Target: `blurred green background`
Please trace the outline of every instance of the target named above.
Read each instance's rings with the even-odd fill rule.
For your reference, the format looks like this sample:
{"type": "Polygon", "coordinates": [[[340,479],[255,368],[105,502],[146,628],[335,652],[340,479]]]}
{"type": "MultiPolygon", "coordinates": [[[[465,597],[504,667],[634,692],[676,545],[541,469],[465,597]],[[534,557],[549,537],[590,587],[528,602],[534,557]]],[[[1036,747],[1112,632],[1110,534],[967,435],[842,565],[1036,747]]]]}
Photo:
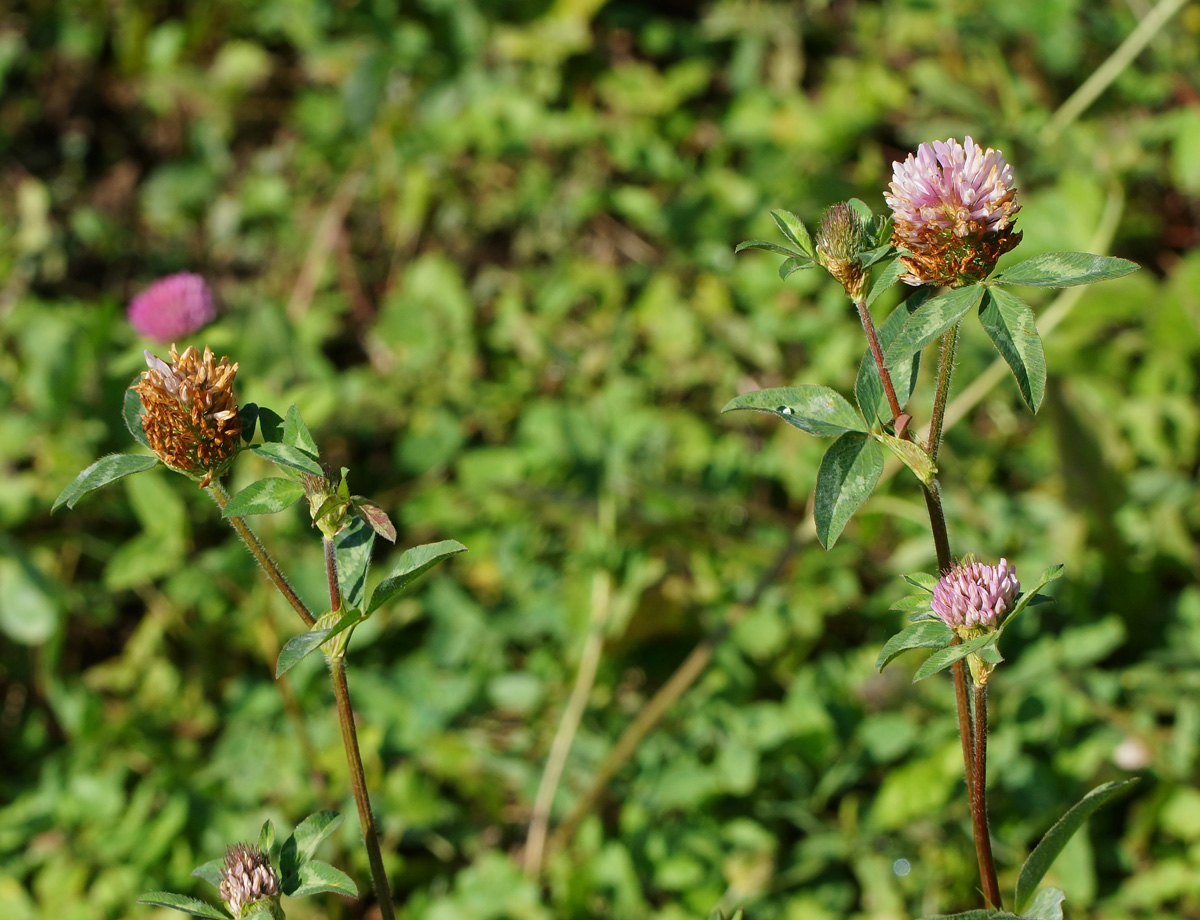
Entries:
{"type": "MultiPolygon", "coordinates": [[[[220,321],[188,341],[240,361],[239,397],[281,410],[298,404],[326,456],[394,516],[400,545],[377,550],[376,578],[406,545],[453,537],[471,548],[354,636],[349,674],[388,864],[406,920],[697,918],[744,904],[749,920],[900,917],[979,906],[949,678],[909,684],[919,653],[875,674],[877,648],[899,625],[900,572],[935,568],[922,499],[908,474],[887,479],[829,554],[815,544],[807,505],[824,443],[767,418],[717,414],[743,390],[812,381],[850,393],[864,342],[843,294],[812,271],[778,282],[776,256],[732,251],[745,237],[777,238],[766,211],[784,206],[814,221],[828,204],[856,194],[879,211],[891,164],[926,140],[967,135],[1002,150],[1017,171],[1024,242],[1006,261],[1066,248],[1134,258],[1142,272],[1066,295],[1025,288],[1044,330],[1051,378],[1045,407],[1032,419],[975,321],[966,323],[942,467],[953,550],[1012,559],[1027,582],[1051,562],[1067,564],[1055,605],[1032,608],[1011,636],[992,690],[992,829],[1005,892],[1031,846],[1068,805],[1097,783],[1140,774],[1139,791],[1096,816],[1051,872],[1072,917],[1200,916],[1200,612],[1197,481],[1200,437],[1200,6],[1186,4],[1078,117],[1053,115],[1153,10],[1148,0],[635,3],[597,0],[417,0],[211,0],[197,3],[8,0],[0,15],[0,910],[6,920],[183,916],[131,903],[152,888],[216,897],[187,872],[271,819],[285,829],[316,808],[338,807],[348,820],[319,854],[369,886],[326,676],[314,655],[276,684],[275,654],[302,627],[192,482],[160,470],[130,478],[51,518],[53,497],[98,455],[132,448],[119,409],[144,347],[123,318],[127,299],[159,275],[200,271],[224,303],[220,321]],[[704,672],[621,769],[568,846],[549,850],[541,884],[525,877],[520,862],[537,786],[590,632],[604,634],[596,679],[557,792],[553,824],[565,818],[624,729],[695,646],[730,617],[737,621],[704,672]]],[[[302,509],[258,520],[262,537],[315,606],[322,595],[320,544],[302,509]]],[[[330,896],[296,904],[296,919],[364,917],[364,905],[330,896]]],[[[232,489],[270,472],[249,456],[234,468],[232,489]]],[[[929,367],[911,405],[928,419],[929,367]]],[[[875,306],[881,319],[904,292],[895,289],[875,306]]]]}

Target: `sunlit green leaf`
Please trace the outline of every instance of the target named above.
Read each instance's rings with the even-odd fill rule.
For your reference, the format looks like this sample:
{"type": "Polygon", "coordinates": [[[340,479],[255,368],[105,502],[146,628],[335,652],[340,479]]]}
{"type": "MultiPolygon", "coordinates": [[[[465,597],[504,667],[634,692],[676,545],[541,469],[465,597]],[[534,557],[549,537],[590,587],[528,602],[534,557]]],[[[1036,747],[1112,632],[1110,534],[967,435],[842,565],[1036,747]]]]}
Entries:
{"type": "Polygon", "coordinates": [[[881,670],[903,651],[916,648],[932,648],[939,649],[948,647],[954,636],[953,631],[939,620],[927,620],[910,625],[891,637],[884,645],[876,661],[876,669],[881,670]]]}
{"type": "Polygon", "coordinates": [[[52,506],[52,513],[64,504],[69,508],[74,508],[75,504],[85,495],[123,477],[150,469],[160,462],[155,456],[123,454],[112,454],[101,458],[81,472],[58,496],[52,506]]]}
{"type": "Polygon", "coordinates": [[[792,274],[798,271],[806,270],[818,267],[817,263],[810,260],[806,257],[802,256],[795,256],[784,261],[779,268],[778,273],[781,280],[785,280],[792,274]]]}
{"type": "Polygon", "coordinates": [[[1063,920],[1063,913],[1062,904],[1065,899],[1065,894],[1061,889],[1051,886],[1039,891],[1022,915],[1030,920],[1063,920]]]}
{"type": "Polygon", "coordinates": [[[224,864],[224,857],[219,857],[208,861],[193,869],[190,874],[191,875],[202,879],[219,888],[224,864]]]}
{"type": "Polygon", "coordinates": [[[1122,781],[1106,783],[1091,790],[1058,821],[1046,833],[1021,868],[1016,887],[1014,908],[1022,914],[1031,901],[1041,881],[1070,839],[1096,810],[1135,783],[1137,778],[1122,781]]]}
{"type": "Polygon", "coordinates": [[[335,537],[335,543],[339,580],[344,602],[349,607],[363,609],[366,597],[366,582],[375,536],[373,529],[359,517],[355,516],[350,521],[347,527],[335,537]]]}
{"type": "Polygon", "coordinates": [[[437,543],[418,546],[405,551],[390,575],[380,583],[372,594],[367,610],[368,616],[393,597],[404,590],[427,571],[450,557],[467,551],[466,547],[454,540],[446,540],[437,543]]]}
{"type": "Polygon", "coordinates": [[[1039,255],[1013,265],[992,277],[991,281],[1004,284],[1016,284],[1047,287],[1066,287],[1103,281],[1121,277],[1137,270],[1140,266],[1133,262],[1124,259],[1079,252],[1051,252],[1039,255]]]}
{"type": "Polygon", "coordinates": [[[131,387],[125,390],[124,394],[122,415],[126,428],[136,441],[149,450],[151,446],[142,423],[142,417],[144,413],[144,407],[138,392],[131,387]]]}
{"type": "Polygon", "coordinates": [[[279,466],[322,477],[323,471],[319,464],[306,453],[298,448],[280,443],[269,442],[252,446],[248,449],[279,466]]]}
{"type": "Polygon", "coordinates": [[[253,515],[275,513],[292,506],[305,496],[303,484],[293,480],[269,477],[251,483],[229,500],[222,512],[224,517],[253,515]]]}
{"type": "Polygon", "coordinates": [[[748,249],[756,249],[774,253],[788,257],[802,256],[800,252],[769,241],[752,239],[741,242],[735,248],[735,252],[741,252],[748,249]]]}
{"type": "Polygon", "coordinates": [[[889,369],[900,364],[951,329],[965,314],[980,303],[985,290],[985,285],[976,284],[948,291],[924,302],[909,316],[902,329],[885,352],[885,364],[889,369]]]}
{"type": "Polygon", "coordinates": [[[833,437],[849,431],[865,432],[868,428],[863,419],[841,395],[827,387],[807,384],[798,386],[760,390],[744,394],[729,401],[721,412],[745,409],[770,413],[799,429],[821,437],[833,437]]]}
{"type": "Polygon", "coordinates": [[[827,550],[832,547],[852,515],[871,494],[882,472],[884,460],[884,451],[874,439],[856,432],[849,432],[838,438],[825,453],[818,472],[815,495],[814,515],[818,540],[827,550]]]}
{"type": "Polygon", "coordinates": [[[345,610],[335,625],[328,627],[316,627],[289,640],[280,652],[275,675],[277,679],[319,648],[326,642],[360,621],[362,617],[355,608],[345,610]]]}
{"type": "Polygon", "coordinates": [[[995,642],[997,637],[996,633],[987,633],[972,640],[940,649],[929,656],[918,669],[913,678],[914,683],[933,675],[949,667],[969,654],[978,652],[988,645],[995,642]]]}
{"type": "Polygon", "coordinates": [[[358,897],[358,890],[352,879],[344,873],[330,865],[314,858],[300,866],[295,877],[295,885],[289,891],[285,886],[285,893],[294,898],[302,897],[322,892],[331,892],[350,897],[358,897]]]}
{"type": "Polygon", "coordinates": [[[296,406],[292,404],[288,409],[285,417],[282,435],[282,443],[301,450],[315,460],[319,458],[319,453],[316,445],[296,406]]]}
{"type": "Polygon", "coordinates": [[[811,259],[815,259],[815,252],[810,234],[801,219],[791,212],[781,209],[770,211],[772,217],[783,234],[805,254],[811,259]]]}
{"type": "Polygon", "coordinates": [[[980,308],[979,319],[1000,354],[1011,368],[1023,400],[1036,413],[1044,397],[1047,371],[1042,343],[1038,334],[1032,310],[1018,298],[1003,289],[988,287],[980,308]]]}
{"type": "Polygon", "coordinates": [[[198,899],[168,892],[154,891],[143,894],[137,899],[137,903],[169,908],[210,920],[229,920],[230,914],[198,899]]]}

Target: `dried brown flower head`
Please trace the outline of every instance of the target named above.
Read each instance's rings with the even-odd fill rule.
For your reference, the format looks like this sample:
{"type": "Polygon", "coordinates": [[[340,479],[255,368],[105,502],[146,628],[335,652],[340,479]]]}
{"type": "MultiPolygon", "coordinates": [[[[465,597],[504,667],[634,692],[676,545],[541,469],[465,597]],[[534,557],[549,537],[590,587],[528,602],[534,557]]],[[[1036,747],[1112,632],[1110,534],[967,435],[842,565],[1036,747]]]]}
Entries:
{"type": "Polygon", "coordinates": [[[145,351],[148,369],[132,388],[138,393],[145,411],[142,417],[143,429],[155,454],[172,469],[195,476],[202,475],[200,486],[206,486],[223,471],[236,453],[242,424],[232,392],[232,384],[238,368],[238,363],[230,364],[224,355],[218,363],[207,346],[202,355],[190,346],[180,355],[172,345],[170,364],[145,351]]]}

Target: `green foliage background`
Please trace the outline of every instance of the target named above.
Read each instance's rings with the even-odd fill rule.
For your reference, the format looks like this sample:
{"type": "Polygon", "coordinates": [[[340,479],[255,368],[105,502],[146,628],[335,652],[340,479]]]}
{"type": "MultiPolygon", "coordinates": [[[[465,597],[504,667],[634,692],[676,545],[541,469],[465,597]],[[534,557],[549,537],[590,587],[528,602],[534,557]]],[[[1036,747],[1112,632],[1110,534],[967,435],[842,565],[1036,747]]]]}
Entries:
{"type": "MultiPolygon", "coordinates": [[[[348,815],[321,855],[368,886],[327,680],[313,657],[275,684],[274,656],[299,626],[194,484],[160,470],[133,477],[51,518],[53,497],[96,456],[132,447],[119,413],[145,346],[123,320],[127,297],[168,271],[202,271],[225,304],[220,321],[190,341],[238,360],[240,399],[303,412],[324,453],[397,521],[400,547],[379,552],[377,578],[403,546],[452,537],[471,548],[354,637],[350,676],[389,866],[407,920],[702,917],[743,904],[752,920],[903,917],[979,904],[948,677],[910,685],[918,653],[874,673],[879,644],[898,627],[899,572],[934,568],[921,497],[907,473],[886,480],[829,554],[817,547],[807,506],[823,444],[769,418],[717,416],[729,397],[753,388],[819,382],[849,395],[864,343],[837,286],[808,271],[779,284],[774,256],[731,251],[738,240],[773,235],[769,207],[806,215],[854,194],[880,210],[891,163],[924,141],[968,134],[1003,151],[1017,169],[1025,240],[1009,260],[1064,248],[1135,258],[1143,272],[1077,292],[1024,291],[1042,321],[1051,376],[1043,412],[1031,419],[1006,373],[973,385],[995,357],[977,323],[967,323],[956,380],[976,393],[955,417],[941,458],[953,550],[1013,560],[1025,578],[1063,561],[1056,604],[1030,610],[992,687],[992,828],[1005,891],[1035,840],[1084,791],[1105,780],[1144,775],[1139,792],[1096,816],[1051,872],[1072,917],[1195,916],[1200,910],[1200,612],[1197,475],[1200,458],[1200,7],[1186,5],[1080,117],[1062,126],[1050,117],[1134,29],[1151,5],[1115,0],[645,3],[559,0],[365,0],[213,0],[197,3],[12,0],[0,17],[0,915],[11,920],[170,916],[130,902],[152,887],[212,896],[188,871],[272,819],[282,828],[325,806],[348,815]],[[716,648],[712,664],[641,745],[567,849],[549,853],[544,886],[525,879],[518,862],[537,785],[590,628],[605,630],[601,666],[555,802],[561,820],[636,712],[775,565],[775,577],[716,648]]],[[[323,586],[317,535],[298,511],[260,520],[263,538],[316,606],[323,586]]],[[[331,897],[292,916],[360,917],[361,905],[331,897]]],[[[245,457],[232,475],[234,489],[267,472],[245,457]]],[[[928,368],[912,403],[927,418],[928,368]]]]}

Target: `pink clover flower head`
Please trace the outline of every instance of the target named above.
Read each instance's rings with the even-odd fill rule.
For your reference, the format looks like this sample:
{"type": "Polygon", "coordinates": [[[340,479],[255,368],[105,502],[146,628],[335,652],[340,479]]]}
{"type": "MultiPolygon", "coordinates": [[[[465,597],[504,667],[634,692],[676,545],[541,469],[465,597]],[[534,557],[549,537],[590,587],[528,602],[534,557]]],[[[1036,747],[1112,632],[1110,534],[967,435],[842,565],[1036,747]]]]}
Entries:
{"type": "Polygon", "coordinates": [[[911,253],[900,258],[907,271],[900,279],[910,285],[930,284],[959,286],[982,280],[991,272],[1000,256],[1015,247],[1023,235],[1012,228],[1019,206],[1016,202],[1013,170],[999,151],[978,146],[969,135],[963,145],[953,138],[919,146],[917,153],[893,164],[893,178],[884,197],[893,212],[893,244],[911,253]]]}
{"type": "Polygon", "coordinates": [[[171,275],[158,280],[132,299],[127,310],[128,319],[138,334],[166,344],[194,333],[214,320],[216,315],[216,307],[212,291],[200,275],[185,272],[171,275]]]}
{"type": "Polygon", "coordinates": [[[250,912],[249,908],[266,900],[273,899],[277,902],[279,891],[278,878],[265,853],[256,846],[245,843],[240,843],[228,848],[220,874],[219,894],[234,918],[239,918],[250,912]]]}
{"type": "Polygon", "coordinates": [[[954,565],[949,573],[943,576],[934,588],[931,605],[934,614],[953,630],[988,630],[996,628],[998,618],[1011,609],[1020,587],[1014,568],[1004,557],[996,567],[968,559],[954,565]]]}

